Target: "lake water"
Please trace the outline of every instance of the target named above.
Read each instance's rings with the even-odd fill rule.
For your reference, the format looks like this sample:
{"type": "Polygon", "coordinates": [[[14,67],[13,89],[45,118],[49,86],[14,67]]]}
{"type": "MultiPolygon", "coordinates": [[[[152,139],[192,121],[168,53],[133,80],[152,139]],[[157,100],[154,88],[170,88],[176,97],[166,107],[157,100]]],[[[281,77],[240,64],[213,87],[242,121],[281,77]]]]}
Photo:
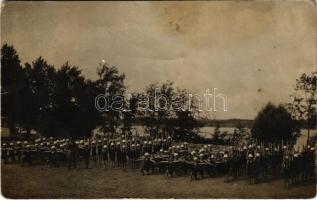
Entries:
{"type": "MultiPolygon", "coordinates": [[[[211,126],[205,126],[207,127],[202,127],[198,129],[198,133],[203,137],[208,138],[212,138],[212,136],[214,132],[215,127],[211,126]]],[[[144,126],[133,126],[133,134],[143,135],[145,134],[145,130],[144,126]]],[[[219,128],[221,132],[226,132],[233,135],[235,127],[222,127],[220,128],[219,128]]],[[[248,133],[249,131],[250,133],[250,129],[246,129],[248,133]]]]}
{"type": "MultiPolygon", "coordinates": [[[[212,138],[215,128],[216,127],[210,126],[205,126],[207,127],[203,127],[199,128],[198,133],[203,137],[208,138],[212,138]]],[[[301,134],[298,139],[295,146],[295,149],[301,149],[304,144],[306,144],[307,140],[307,129],[301,129],[300,132],[301,134]]],[[[140,135],[144,135],[145,131],[144,126],[134,126],[133,129],[133,133],[136,134],[140,135]]],[[[226,132],[233,135],[235,127],[221,127],[220,129],[221,133],[226,132]]],[[[317,130],[310,130],[310,137],[316,136],[317,134],[317,130]]],[[[245,132],[250,133],[250,129],[248,127],[245,132]]]]}

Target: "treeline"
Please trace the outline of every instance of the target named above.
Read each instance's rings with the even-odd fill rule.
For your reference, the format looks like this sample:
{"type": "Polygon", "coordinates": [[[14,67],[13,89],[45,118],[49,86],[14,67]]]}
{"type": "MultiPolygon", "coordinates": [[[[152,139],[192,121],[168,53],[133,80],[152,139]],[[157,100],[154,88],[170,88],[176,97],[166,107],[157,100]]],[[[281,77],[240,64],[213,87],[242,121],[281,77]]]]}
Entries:
{"type": "Polygon", "coordinates": [[[311,137],[310,136],[311,129],[316,130],[317,114],[316,100],[317,88],[317,70],[309,74],[304,73],[296,80],[296,84],[294,89],[294,93],[290,95],[291,101],[284,104],[274,105],[273,103],[269,102],[260,110],[253,122],[253,125],[251,131],[253,138],[263,142],[277,142],[286,141],[295,143],[297,138],[300,134],[300,129],[303,128],[307,129],[307,134],[308,138],[307,143],[312,143],[314,145],[317,136],[311,137]]]}
{"type": "Polygon", "coordinates": [[[253,120],[247,119],[225,119],[221,120],[221,119],[216,120],[218,119],[213,120],[209,119],[201,119],[200,122],[205,126],[215,126],[219,125],[221,127],[235,127],[239,129],[239,127],[246,128],[251,128],[253,124],[253,120]]]}
{"type": "Polygon", "coordinates": [[[126,94],[125,75],[119,72],[118,68],[102,62],[96,68],[96,79],[92,80],[85,78],[79,67],[66,63],[58,68],[50,64],[43,58],[39,57],[30,63],[21,64],[20,57],[12,45],[4,44],[1,49],[1,116],[2,124],[7,123],[12,133],[18,128],[26,130],[28,136],[32,129],[45,136],[81,137],[90,136],[92,131],[98,127],[100,131],[110,136],[117,134],[132,135],[133,125],[141,123],[145,128],[146,132],[153,137],[161,137],[169,135],[176,139],[197,142],[205,141],[197,133],[199,126],[209,125],[224,126],[231,123],[238,129],[251,126],[252,137],[265,141],[272,141],[283,140],[294,137],[294,132],[298,132],[300,127],[306,127],[308,132],[316,127],[317,116],[316,111],[316,89],[317,71],[310,74],[302,74],[296,81],[295,91],[290,102],[285,105],[276,106],[269,103],[259,112],[255,120],[233,120],[221,121],[197,120],[199,115],[197,102],[189,98],[188,91],[174,86],[173,82],[155,83],[148,85],[143,91],[126,94]],[[104,94],[107,93],[107,105],[115,105],[121,109],[111,109],[101,112],[96,108],[95,99],[98,95],[104,94]],[[165,96],[157,101],[156,96],[165,96]],[[191,106],[190,108],[182,105],[188,105],[188,101],[191,106]],[[144,107],[148,109],[139,109],[144,107]]]}
{"type": "MultiPolygon", "coordinates": [[[[89,136],[96,127],[100,127],[100,131],[111,136],[115,134],[131,134],[132,124],[140,118],[147,118],[143,122],[148,133],[154,137],[157,136],[170,135],[175,138],[184,139],[193,139],[199,137],[194,130],[201,124],[194,117],[195,111],[187,109],[183,110],[171,109],[160,110],[153,112],[155,102],[154,99],[155,92],[164,95],[169,99],[178,98],[180,103],[187,100],[186,94],[187,90],[175,88],[171,81],[162,84],[156,83],[152,84],[145,88],[144,92],[134,93],[127,98],[126,87],[124,83],[125,75],[119,72],[118,68],[105,63],[99,64],[96,71],[97,79],[91,80],[84,77],[79,67],[71,65],[67,62],[57,69],[54,65],[48,63],[44,58],[39,57],[31,63],[22,64],[18,54],[14,47],[5,43],[1,49],[1,106],[2,110],[1,114],[2,122],[7,123],[11,131],[15,132],[17,127],[23,129],[29,134],[33,129],[45,136],[59,136],[78,137],[89,136]],[[95,99],[97,95],[104,94],[106,87],[109,98],[108,104],[116,103],[112,96],[122,96],[122,109],[118,111],[111,110],[103,112],[98,111],[95,106],[95,99]],[[148,107],[151,109],[143,110],[138,109],[140,99],[147,97],[148,107]]],[[[157,102],[161,104],[165,102],[157,102]]]]}

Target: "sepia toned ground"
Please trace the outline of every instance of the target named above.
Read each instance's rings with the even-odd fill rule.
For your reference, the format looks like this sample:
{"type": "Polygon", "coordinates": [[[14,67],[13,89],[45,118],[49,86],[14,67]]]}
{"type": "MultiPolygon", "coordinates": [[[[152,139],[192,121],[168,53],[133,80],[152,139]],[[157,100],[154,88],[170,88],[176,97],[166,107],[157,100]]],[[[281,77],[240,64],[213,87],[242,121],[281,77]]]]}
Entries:
{"type": "Polygon", "coordinates": [[[313,181],[303,184],[295,186],[289,189],[284,189],[282,179],[273,180],[253,185],[249,185],[245,177],[225,184],[223,177],[205,179],[191,182],[189,177],[181,177],[169,178],[163,175],[148,175],[142,176],[138,170],[132,170],[122,171],[122,169],[117,169],[105,170],[101,168],[80,169],[68,171],[65,167],[55,168],[50,168],[43,166],[22,167],[19,165],[2,165],[1,181],[2,195],[8,198],[122,198],[126,197],[135,198],[310,198],[315,196],[316,189],[316,185],[313,181]]]}

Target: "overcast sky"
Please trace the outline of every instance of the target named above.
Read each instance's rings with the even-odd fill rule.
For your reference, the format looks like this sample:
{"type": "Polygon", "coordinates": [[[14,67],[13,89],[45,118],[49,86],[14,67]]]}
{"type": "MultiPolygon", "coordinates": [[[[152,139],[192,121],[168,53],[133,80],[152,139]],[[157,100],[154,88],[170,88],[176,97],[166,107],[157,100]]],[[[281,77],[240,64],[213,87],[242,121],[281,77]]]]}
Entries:
{"type": "Polygon", "coordinates": [[[276,103],[282,103],[290,100],[289,96],[293,91],[295,80],[301,73],[316,70],[316,52],[317,42],[316,30],[317,24],[316,5],[311,1],[217,1],[211,2],[203,1],[201,2],[16,2],[7,2],[2,6],[1,21],[1,44],[8,43],[14,45],[18,52],[23,63],[30,62],[39,56],[43,56],[48,62],[58,67],[67,61],[81,68],[85,76],[94,79],[96,75],[96,68],[102,60],[118,67],[120,71],[126,74],[126,83],[129,91],[139,91],[152,82],[174,81],[175,85],[195,91],[217,88],[219,92],[226,94],[228,99],[228,111],[216,113],[217,118],[247,118],[252,119],[265,103],[269,101],[276,103]]]}

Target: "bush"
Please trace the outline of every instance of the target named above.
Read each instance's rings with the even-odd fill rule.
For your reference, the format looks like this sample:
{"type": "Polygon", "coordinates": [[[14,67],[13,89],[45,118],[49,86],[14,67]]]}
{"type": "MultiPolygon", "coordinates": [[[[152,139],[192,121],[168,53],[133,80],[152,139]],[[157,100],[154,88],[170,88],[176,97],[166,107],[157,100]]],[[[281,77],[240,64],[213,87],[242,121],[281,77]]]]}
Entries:
{"type": "Polygon", "coordinates": [[[296,138],[294,133],[298,132],[296,121],[292,119],[290,113],[282,105],[276,106],[269,102],[258,114],[254,121],[253,126],[251,130],[252,136],[254,138],[264,142],[277,142],[283,140],[292,140],[296,138]]]}

